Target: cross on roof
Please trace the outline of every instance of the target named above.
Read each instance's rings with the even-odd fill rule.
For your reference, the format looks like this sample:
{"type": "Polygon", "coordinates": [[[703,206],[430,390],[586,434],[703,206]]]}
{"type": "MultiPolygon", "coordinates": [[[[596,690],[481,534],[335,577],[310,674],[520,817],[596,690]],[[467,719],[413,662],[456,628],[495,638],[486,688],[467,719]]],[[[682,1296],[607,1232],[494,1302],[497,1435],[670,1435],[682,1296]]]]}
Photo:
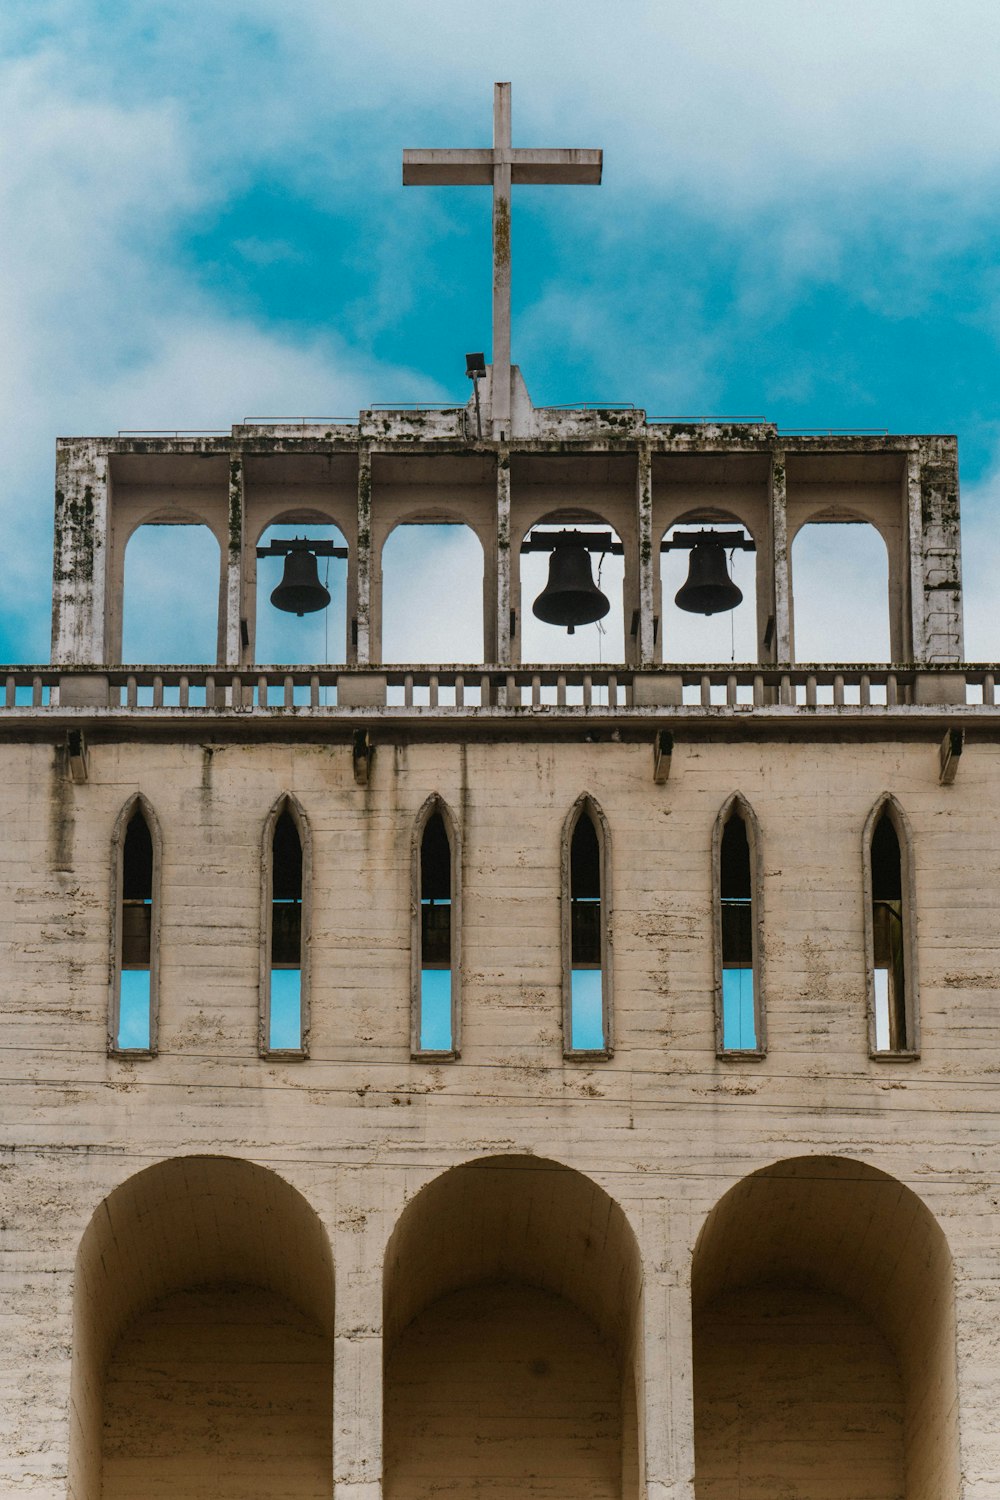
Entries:
{"type": "Polygon", "coordinates": [[[510,319],[511,270],[510,239],[510,205],[512,184],[600,184],[602,171],[602,150],[511,148],[511,83],[497,82],[494,91],[493,149],[457,149],[403,150],[403,185],[492,184],[493,188],[493,291],[492,414],[495,435],[510,428],[511,396],[510,319]]]}

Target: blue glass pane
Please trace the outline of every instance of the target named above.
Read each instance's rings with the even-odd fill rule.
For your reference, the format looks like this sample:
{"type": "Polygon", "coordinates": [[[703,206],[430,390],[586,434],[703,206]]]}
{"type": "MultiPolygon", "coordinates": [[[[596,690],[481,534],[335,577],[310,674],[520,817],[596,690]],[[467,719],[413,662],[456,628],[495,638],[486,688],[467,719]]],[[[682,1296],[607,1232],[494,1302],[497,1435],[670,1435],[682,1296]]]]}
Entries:
{"type": "Polygon", "coordinates": [[[748,968],[723,969],[723,1049],[728,1050],[748,1050],[756,1047],[753,987],[753,970],[748,968]]]}
{"type": "Polygon", "coordinates": [[[300,1050],[302,1046],[301,993],[301,971],[297,969],[273,969],[270,978],[270,1020],[268,1045],[271,1050],[300,1050]]]}
{"type": "Polygon", "coordinates": [[[139,1049],[148,1050],[151,1042],[150,1033],[151,1022],[150,1011],[151,978],[149,969],[130,969],[121,971],[120,980],[118,1030],[116,1045],[121,1050],[139,1049]]]}
{"type": "Polygon", "coordinates": [[[447,969],[424,969],[421,973],[420,1033],[419,1044],[421,1050],[436,1051],[453,1051],[452,1022],[451,970],[447,969]]]}
{"type": "Polygon", "coordinates": [[[571,1036],[570,1045],[572,1050],[603,1050],[606,1045],[603,1026],[603,978],[601,969],[573,969],[571,975],[571,1036]]]}

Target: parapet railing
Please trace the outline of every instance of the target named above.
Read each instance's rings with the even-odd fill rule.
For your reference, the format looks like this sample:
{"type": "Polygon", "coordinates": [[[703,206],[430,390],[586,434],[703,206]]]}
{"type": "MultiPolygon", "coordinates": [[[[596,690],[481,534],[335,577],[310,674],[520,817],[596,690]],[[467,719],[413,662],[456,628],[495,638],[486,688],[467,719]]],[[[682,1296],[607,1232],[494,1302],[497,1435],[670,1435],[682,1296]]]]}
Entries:
{"type": "Polygon", "coordinates": [[[947,668],[864,664],[780,666],[671,664],[647,669],[623,665],[423,666],[374,664],[366,666],[256,666],[239,669],[199,666],[1,667],[0,716],[4,710],[79,708],[118,710],[266,711],[353,708],[392,709],[577,709],[646,707],[750,710],[775,707],[828,708],[893,708],[914,703],[997,707],[997,664],[962,664],[947,668]]]}

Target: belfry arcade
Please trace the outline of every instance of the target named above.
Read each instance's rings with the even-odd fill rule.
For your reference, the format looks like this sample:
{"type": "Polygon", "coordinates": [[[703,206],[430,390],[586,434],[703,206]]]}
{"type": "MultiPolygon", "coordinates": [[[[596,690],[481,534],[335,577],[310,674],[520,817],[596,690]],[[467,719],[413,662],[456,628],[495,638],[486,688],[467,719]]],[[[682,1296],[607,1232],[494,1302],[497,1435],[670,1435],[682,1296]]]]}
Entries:
{"type": "Polygon", "coordinates": [[[510,353],[510,199],[532,181],[599,183],[600,151],[513,147],[509,85],[497,85],[492,148],[404,153],[405,184],[493,186],[494,347],[468,356],[459,399],[447,407],[363,409],[355,418],[241,422],[226,432],[67,437],[58,441],[51,663],[6,667],[0,713],[4,1077],[0,1488],[29,1500],[794,1500],[993,1500],[1000,1485],[1000,1251],[995,1078],[1000,1067],[1000,724],[995,665],[963,659],[957,446],[953,436],[784,431],[770,421],[670,421],[634,407],[536,406],[510,353]],[[818,591],[803,538],[843,527],[874,544],[882,646],[824,661],[806,654],[818,591]],[[161,570],[202,613],[196,654],[140,649],[135,624],[159,583],[136,559],[199,533],[206,570],[161,570]]]}

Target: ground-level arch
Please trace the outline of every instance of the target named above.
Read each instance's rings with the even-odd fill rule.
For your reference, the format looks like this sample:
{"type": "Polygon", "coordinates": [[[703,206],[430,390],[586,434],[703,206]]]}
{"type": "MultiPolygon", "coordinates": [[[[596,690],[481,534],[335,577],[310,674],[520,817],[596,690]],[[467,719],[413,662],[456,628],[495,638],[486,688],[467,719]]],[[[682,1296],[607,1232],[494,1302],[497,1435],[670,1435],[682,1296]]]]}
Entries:
{"type": "Polygon", "coordinates": [[[325,1230],[305,1198],[274,1172],[245,1160],[218,1156],[182,1156],[153,1165],[122,1182],[101,1202],[81,1240],[75,1275],[70,1468],[70,1500],[198,1499],[241,1500],[250,1493],[262,1500],[327,1500],[332,1484],[333,1266],[325,1230]]]}
{"type": "Polygon", "coordinates": [[[944,1234],[925,1203],[906,1185],[870,1165],[841,1157],[817,1156],[783,1160],[742,1180],[726,1193],[706,1219],[695,1249],[692,1282],[694,1325],[696,1484],[697,1500],[737,1500],[766,1493],[797,1500],[957,1500],[960,1490],[955,1329],[952,1261],[944,1234]]]}
{"type": "Polygon", "coordinates": [[[406,1207],[387,1245],[384,1288],[385,1368],[385,1500],[419,1500],[445,1488],[494,1500],[583,1500],[635,1500],[640,1471],[636,1389],[640,1371],[641,1269],[636,1240],[621,1208],[591,1178],[550,1160],[508,1155],[462,1164],[431,1181],[406,1207]]]}

